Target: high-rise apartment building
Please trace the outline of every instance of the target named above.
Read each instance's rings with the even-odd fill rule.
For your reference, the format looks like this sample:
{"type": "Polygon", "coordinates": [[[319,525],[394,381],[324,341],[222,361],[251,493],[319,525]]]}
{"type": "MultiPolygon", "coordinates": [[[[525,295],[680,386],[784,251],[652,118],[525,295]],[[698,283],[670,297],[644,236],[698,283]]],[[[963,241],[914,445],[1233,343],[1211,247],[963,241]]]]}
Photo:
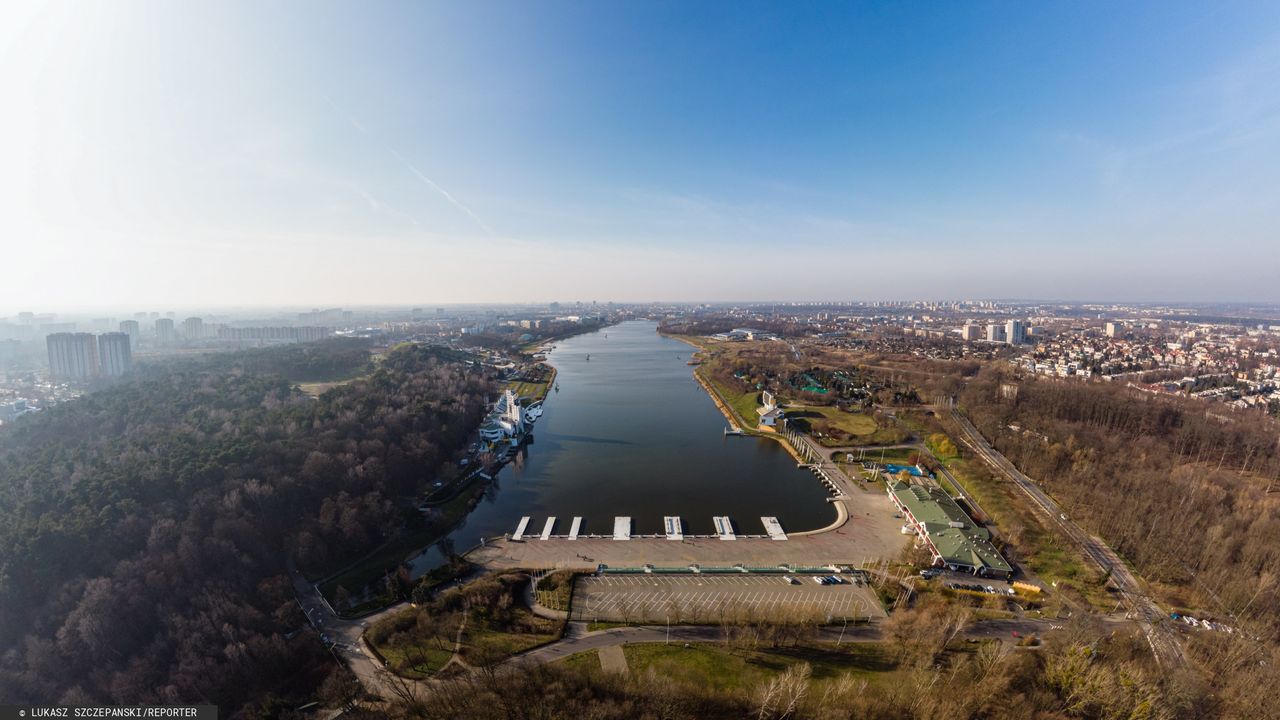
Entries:
{"type": "Polygon", "coordinates": [[[989,323],[986,327],[986,339],[990,342],[1004,342],[1006,339],[1005,326],[997,323],[989,323]]]}
{"type": "Polygon", "coordinates": [[[123,331],[113,333],[104,333],[97,338],[99,357],[99,366],[101,374],[106,377],[118,377],[127,373],[131,368],[131,336],[123,331]]]}
{"type": "Polygon", "coordinates": [[[1012,319],[1008,321],[1005,326],[1005,338],[1008,343],[1016,345],[1023,345],[1026,341],[1026,337],[1025,326],[1021,320],[1012,319]]]}
{"type": "Polygon", "coordinates": [[[966,323],[962,329],[962,337],[967,341],[973,341],[980,340],[982,336],[982,329],[979,325],[972,323],[966,323]]]}
{"type": "Polygon", "coordinates": [[[198,317],[189,317],[182,322],[183,337],[189,340],[194,340],[201,339],[204,333],[203,326],[203,320],[198,317]]]}
{"type": "Polygon", "coordinates": [[[95,336],[89,333],[53,333],[46,337],[49,364],[52,377],[58,380],[86,380],[97,376],[99,371],[99,355],[95,336]]]}
{"type": "Polygon", "coordinates": [[[1115,322],[1107,322],[1105,325],[1105,332],[1106,336],[1114,338],[1123,335],[1123,327],[1121,323],[1115,322]]]}
{"type": "Polygon", "coordinates": [[[174,321],[170,318],[160,318],[155,321],[155,330],[157,343],[161,345],[170,345],[176,342],[177,336],[174,321]]]}
{"type": "Polygon", "coordinates": [[[119,331],[128,335],[135,344],[140,337],[140,325],[138,321],[134,320],[126,320],[119,323],[119,331]]]}

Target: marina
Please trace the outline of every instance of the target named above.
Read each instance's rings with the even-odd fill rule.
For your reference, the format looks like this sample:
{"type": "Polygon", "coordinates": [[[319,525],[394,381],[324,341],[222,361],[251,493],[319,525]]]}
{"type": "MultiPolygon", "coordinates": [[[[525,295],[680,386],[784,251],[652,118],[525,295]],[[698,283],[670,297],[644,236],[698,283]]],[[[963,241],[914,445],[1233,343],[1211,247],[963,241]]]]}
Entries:
{"type": "MultiPolygon", "coordinates": [[[[483,424],[483,441],[497,458],[507,458],[480,501],[449,536],[455,548],[467,548],[511,533],[523,516],[531,519],[520,538],[538,545],[546,517],[579,518],[578,528],[554,527],[545,544],[553,545],[572,535],[580,541],[592,535],[613,538],[613,517],[631,517],[628,537],[657,536],[668,544],[665,517],[679,517],[681,539],[738,537],[732,526],[717,527],[713,516],[740,518],[745,532],[765,535],[756,518],[775,515],[789,534],[829,527],[839,516],[830,489],[809,469],[797,468],[795,458],[775,439],[724,434],[725,418],[688,367],[689,345],[657,334],[654,321],[628,321],[601,331],[559,340],[546,352],[546,362],[555,367],[555,390],[539,404],[504,392],[496,400],[483,424]]],[[[442,553],[430,548],[411,561],[414,573],[421,574],[444,561],[442,553]]]]}

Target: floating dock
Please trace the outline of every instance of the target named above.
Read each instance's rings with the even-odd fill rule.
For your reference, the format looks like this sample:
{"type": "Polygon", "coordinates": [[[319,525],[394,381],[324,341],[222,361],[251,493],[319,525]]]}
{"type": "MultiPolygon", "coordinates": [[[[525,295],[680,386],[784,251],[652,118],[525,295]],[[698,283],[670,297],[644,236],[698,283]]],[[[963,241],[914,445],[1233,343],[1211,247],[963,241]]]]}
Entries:
{"type": "Polygon", "coordinates": [[[678,516],[664,516],[664,525],[667,539],[672,540],[683,540],[682,522],[678,516]]]}
{"type": "Polygon", "coordinates": [[[575,516],[572,521],[571,529],[567,538],[571,540],[577,540],[582,521],[582,516],[575,516]]]}
{"type": "Polygon", "coordinates": [[[714,516],[713,520],[719,540],[735,540],[736,538],[732,525],[728,516],[714,516]]]}
{"type": "Polygon", "coordinates": [[[519,522],[517,527],[511,539],[518,541],[522,539],[531,519],[529,516],[523,516],[519,522]]]}
{"type": "Polygon", "coordinates": [[[547,518],[547,519],[540,537],[541,540],[547,540],[550,538],[556,519],[555,515],[547,518]]]}
{"type": "Polygon", "coordinates": [[[628,516],[619,516],[614,518],[614,523],[613,540],[629,540],[631,535],[631,518],[628,516]]]}
{"type": "Polygon", "coordinates": [[[776,517],[772,516],[762,516],[761,520],[767,533],[772,540],[787,540],[787,537],[776,517]]]}

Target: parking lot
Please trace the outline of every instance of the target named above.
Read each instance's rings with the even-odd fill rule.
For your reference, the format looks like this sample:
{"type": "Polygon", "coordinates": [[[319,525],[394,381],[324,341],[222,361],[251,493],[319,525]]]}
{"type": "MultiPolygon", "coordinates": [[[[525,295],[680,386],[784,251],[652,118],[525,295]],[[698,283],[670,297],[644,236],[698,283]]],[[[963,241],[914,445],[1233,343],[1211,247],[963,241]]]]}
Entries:
{"type": "Polygon", "coordinates": [[[846,574],[844,584],[818,585],[811,575],[792,575],[798,582],[791,585],[780,575],[648,575],[591,576],[580,578],[575,587],[573,601],[573,619],[585,621],[712,623],[769,619],[804,619],[827,622],[848,618],[884,617],[885,613],[872,590],[855,582],[846,574]]]}

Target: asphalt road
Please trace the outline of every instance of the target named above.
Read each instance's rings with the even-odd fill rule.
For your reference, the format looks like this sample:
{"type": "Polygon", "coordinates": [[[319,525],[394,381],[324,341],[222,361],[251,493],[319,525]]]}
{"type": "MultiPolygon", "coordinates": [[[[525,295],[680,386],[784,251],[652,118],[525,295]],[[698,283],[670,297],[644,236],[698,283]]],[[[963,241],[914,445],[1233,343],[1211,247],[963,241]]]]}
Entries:
{"type": "Polygon", "coordinates": [[[332,609],[319,591],[298,572],[291,569],[290,573],[297,599],[310,624],[331,642],[330,650],[337,659],[349,667],[369,693],[387,699],[398,697],[395,688],[405,682],[393,676],[367,648],[362,638],[365,628],[384,616],[403,610],[405,603],[393,606],[374,615],[358,620],[349,620],[339,617],[332,609]]]}

